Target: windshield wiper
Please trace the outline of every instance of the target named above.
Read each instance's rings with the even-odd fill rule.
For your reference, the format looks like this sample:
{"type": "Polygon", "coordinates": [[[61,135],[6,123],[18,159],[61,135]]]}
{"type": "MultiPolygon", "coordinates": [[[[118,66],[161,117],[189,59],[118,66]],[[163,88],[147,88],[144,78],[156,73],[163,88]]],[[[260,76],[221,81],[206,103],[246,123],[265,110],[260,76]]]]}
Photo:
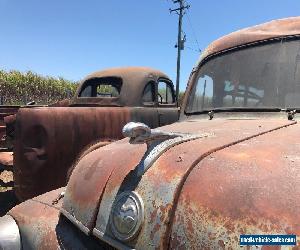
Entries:
{"type": "MultiPolygon", "coordinates": [[[[207,114],[210,112],[218,113],[219,112],[280,112],[284,111],[287,112],[291,110],[294,110],[294,108],[283,109],[278,107],[223,107],[219,108],[215,108],[202,110],[200,111],[186,112],[187,115],[207,114]]],[[[299,110],[300,112],[300,107],[299,109],[295,109],[298,111],[299,110]]]]}
{"type": "Polygon", "coordinates": [[[216,108],[199,111],[195,111],[190,113],[186,113],[187,115],[191,115],[208,114],[210,120],[212,120],[214,116],[215,113],[226,112],[283,112],[287,113],[288,120],[293,120],[296,113],[300,112],[300,108],[295,108],[289,107],[287,108],[271,107],[224,107],[222,108],[216,108]]]}

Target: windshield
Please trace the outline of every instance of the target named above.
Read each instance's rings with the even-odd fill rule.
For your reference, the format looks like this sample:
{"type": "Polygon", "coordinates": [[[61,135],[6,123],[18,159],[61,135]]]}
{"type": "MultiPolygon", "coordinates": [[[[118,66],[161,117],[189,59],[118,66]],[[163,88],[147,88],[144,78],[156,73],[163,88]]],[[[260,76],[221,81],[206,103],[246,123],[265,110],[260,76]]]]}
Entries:
{"type": "Polygon", "coordinates": [[[196,79],[187,103],[186,113],[191,113],[223,108],[271,108],[275,107],[283,108],[300,107],[300,40],[286,41],[281,40],[280,42],[266,44],[248,48],[215,57],[199,68],[196,79]]]}

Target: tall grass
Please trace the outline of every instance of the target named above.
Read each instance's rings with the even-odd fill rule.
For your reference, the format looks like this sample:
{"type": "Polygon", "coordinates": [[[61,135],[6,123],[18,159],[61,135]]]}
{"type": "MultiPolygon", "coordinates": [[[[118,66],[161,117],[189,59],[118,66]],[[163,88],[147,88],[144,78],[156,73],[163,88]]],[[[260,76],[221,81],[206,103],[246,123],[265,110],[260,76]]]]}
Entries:
{"type": "Polygon", "coordinates": [[[72,97],[77,89],[78,83],[67,80],[61,77],[56,78],[47,76],[42,76],[32,72],[28,71],[24,73],[14,70],[7,72],[3,70],[0,70],[0,104],[9,105],[23,105],[30,101],[34,101],[38,104],[49,104],[54,103],[61,100],[72,97]]]}

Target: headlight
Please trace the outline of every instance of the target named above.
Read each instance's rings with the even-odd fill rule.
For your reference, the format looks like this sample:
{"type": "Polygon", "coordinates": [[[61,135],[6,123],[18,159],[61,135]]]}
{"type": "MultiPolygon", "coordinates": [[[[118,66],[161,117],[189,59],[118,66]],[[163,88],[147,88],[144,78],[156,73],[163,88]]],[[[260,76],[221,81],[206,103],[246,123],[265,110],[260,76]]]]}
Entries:
{"type": "Polygon", "coordinates": [[[7,250],[17,250],[21,249],[21,243],[19,230],[18,226],[12,216],[8,215],[7,215],[3,217],[0,217],[0,249],[7,250]]]}

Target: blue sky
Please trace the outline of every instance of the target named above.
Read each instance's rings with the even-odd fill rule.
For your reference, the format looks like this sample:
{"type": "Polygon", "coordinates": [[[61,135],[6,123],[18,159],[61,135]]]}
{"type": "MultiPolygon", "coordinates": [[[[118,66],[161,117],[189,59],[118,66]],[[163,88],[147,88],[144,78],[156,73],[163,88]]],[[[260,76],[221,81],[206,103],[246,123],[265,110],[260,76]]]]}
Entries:
{"type": "MultiPolygon", "coordinates": [[[[9,70],[14,69],[23,71],[30,70],[43,75],[60,76],[72,80],[80,80],[88,73],[109,67],[139,65],[157,68],[168,74],[175,83],[176,76],[176,51],[174,47],[177,37],[177,15],[168,13],[169,8],[175,7],[171,0],[128,0],[124,1],[118,0],[103,1],[99,0],[53,0],[49,1],[33,0],[0,0],[0,25],[1,29],[0,46],[0,69],[9,70]]],[[[183,28],[187,36],[186,48],[182,54],[182,64],[180,88],[185,89],[189,74],[199,55],[195,38],[197,37],[200,49],[204,49],[212,41],[230,32],[274,19],[300,15],[300,0],[256,0],[246,1],[234,0],[220,1],[186,0],[191,6],[184,20],[183,28]]]]}

